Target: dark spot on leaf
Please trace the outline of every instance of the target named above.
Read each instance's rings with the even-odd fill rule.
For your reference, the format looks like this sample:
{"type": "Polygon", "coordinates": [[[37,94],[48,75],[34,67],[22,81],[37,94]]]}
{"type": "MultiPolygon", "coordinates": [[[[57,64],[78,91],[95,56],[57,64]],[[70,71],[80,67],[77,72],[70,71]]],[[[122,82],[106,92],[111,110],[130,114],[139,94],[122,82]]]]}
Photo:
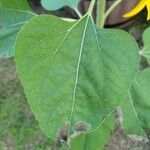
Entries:
{"type": "Polygon", "coordinates": [[[64,126],[64,127],[61,128],[58,133],[57,140],[60,142],[61,141],[65,143],[67,143],[68,137],[68,131],[69,125],[67,122],[64,126]]]}
{"type": "Polygon", "coordinates": [[[81,121],[77,123],[74,125],[74,130],[77,132],[85,132],[89,130],[90,130],[90,125],[85,122],[81,121]]]}

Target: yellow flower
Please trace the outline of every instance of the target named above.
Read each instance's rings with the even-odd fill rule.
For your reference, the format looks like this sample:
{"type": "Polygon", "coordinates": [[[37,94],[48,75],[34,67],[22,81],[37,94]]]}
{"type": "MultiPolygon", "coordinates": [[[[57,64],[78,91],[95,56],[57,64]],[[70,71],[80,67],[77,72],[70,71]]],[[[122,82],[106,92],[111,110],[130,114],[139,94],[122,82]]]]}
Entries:
{"type": "Polygon", "coordinates": [[[140,12],[146,7],[147,9],[147,14],[148,12],[147,19],[148,20],[150,20],[150,0],[140,0],[140,2],[134,7],[136,8],[132,8],[134,9],[122,16],[125,17],[132,17],[136,15],[140,12]]]}

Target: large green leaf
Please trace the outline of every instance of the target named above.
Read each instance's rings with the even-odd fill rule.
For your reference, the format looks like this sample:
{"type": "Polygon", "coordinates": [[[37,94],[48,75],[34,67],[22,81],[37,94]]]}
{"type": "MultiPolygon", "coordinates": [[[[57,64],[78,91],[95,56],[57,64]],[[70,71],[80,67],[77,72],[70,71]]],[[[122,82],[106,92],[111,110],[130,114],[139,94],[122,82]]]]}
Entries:
{"type": "Polygon", "coordinates": [[[69,6],[73,8],[77,8],[77,5],[80,0],[41,0],[41,3],[44,8],[48,10],[53,10],[51,11],[59,9],[65,6],[69,6]]]}
{"type": "Polygon", "coordinates": [[[138,46],[131,36],[120,30],[100,30],[95,26],[90,16],[85,16],[77,22],[68,22],[53,16],[47,15],[43,15],[41,16],[35,17],[28,22],[21,30],[17,39],[16,46],[16,54],[15,58],[18,72],[25,90],[30,105],[44,132],[50,137],[54,138],[58,129],[66,123],[70,123],[68,132],[72,132],[74,124],[75,124],[81,121],[90,124],[93,131],[102,121],[104,116],[112,112],[116,106],[118,106],[125,96],[130,86],[132,85],[134,77],[138,70],[138,63],[139,59],[138,52],[138,46]]]}
{"type": "Polygon", "coordinates": [[[123,119],[124,117],[123,125],[126,132],[130,134],[145,135],[145,131],[147,134],[150,130],[150,69],[146,69],[146,70],[140,72],[138,76],[136,78],[134,84],[128,93],[126,100],[122,103],[123,119]]]}
{"type": "Polygon", "coordinates": [[[14,44],[16,37],[17,34],[21,27],[30,19],[34,16],[36,15],[34,14],[29,12],[17,10],[7,9],[0,9],[0,41],[0,55],[13,56],[14,54],[14,44]]]}
{"type": "Polygon", "coordinates": [[[144,31],[143,36],[143,38],[144,46],[142,50],[141,49],[140,54],[146,58],[149,64],[150,64],[150,28],[148,28],[144,31]]]}
{"type": "Polygon", "coordinates": [[[27,2],[25,1],[27,0],[0,0],[0,7],[3,8],[19,9],[22,10],[30,10],[30,8],[27,2]]]}
{"type": "Polygon", "coordinates": [[[106,145],[109,142],[111,134],[113,131],[115,127],[115,119],[112,114],[111,116],[106,119],[97,129],[92,132],[87,134],[83,133],[82,133],[78,136],[77,136],[73,139],[71,141],[70,146],[72,146],[68,149],[73,150],[104,150],[106,145]]]}

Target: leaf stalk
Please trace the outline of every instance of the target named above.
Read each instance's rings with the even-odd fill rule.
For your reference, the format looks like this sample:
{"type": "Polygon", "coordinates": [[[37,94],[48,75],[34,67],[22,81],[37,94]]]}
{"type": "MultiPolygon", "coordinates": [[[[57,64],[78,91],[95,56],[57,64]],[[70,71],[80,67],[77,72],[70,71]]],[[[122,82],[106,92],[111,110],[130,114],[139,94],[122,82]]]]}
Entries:
{"type": "Polygon", "coordinates": [[[79,8],[74,8],[75,11],[79,17],[80,18],[82,18],[82,15],[78,9],[79,8]]]}
{"type": "Polygon", "coordinates": [[[122,2],[122,0],[116,0],[110,7],[106,12],[105,15],[105,21],[109,15],[118,5],[118,4],[122,2]]]}
{"type": "Polygon", "coordinates": [[[87,13],[89,16],[92,16],[93,9],[95,4],[96,0],[91,0],[91,2],[88,10],[87,13]]]}
{"type": "Polygon", "coordinates": [[[105,19],[105,12],[106,0],[97,0],[97,12],[96,23],[98,27],[103,28],[104,27],[105,19]]]}

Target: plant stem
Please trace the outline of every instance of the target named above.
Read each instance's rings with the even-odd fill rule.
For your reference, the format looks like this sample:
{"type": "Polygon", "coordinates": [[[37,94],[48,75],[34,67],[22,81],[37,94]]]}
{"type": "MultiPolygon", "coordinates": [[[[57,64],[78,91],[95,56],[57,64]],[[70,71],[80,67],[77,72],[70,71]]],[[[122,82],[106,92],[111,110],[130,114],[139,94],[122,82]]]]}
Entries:
{"type": "Polygon", "coordinates": [[[74,8],[75,11],[79,17],[80,18],[82,18],[82,15],[78,9],[79,8],[74,8]]]}
{"type": "Polygon", "coordinates": [[[106,20],[108,16],[114,9],[115,7],[116,9],[116,5],[117,7],[119,3],[123,1],[121,0],[116,0],[110,7],[106,12],[105,15],[105,20],[106,20]]]}
{"type": "Polygon", "coordinates": [[[91,2],[88,10],[87,13],[89,16],[92,16],[93,9],[95,4],[96,0],[91,0],[91,2]]]}
{"type": "Polygon", "coordinates": [[[98,27],[103,28],[104,27],[105,19],[105,12],[106,0],[97,0],[97,12],[96,23],[98,27]]]}

